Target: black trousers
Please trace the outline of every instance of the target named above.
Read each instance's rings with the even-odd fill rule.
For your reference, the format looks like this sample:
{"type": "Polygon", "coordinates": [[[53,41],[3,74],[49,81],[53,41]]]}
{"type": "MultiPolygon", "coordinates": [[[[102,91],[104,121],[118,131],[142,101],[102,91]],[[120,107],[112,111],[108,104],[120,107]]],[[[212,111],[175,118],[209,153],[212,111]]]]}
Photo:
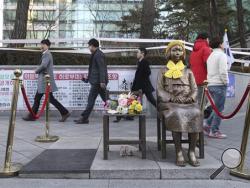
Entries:
{"type": "Polygon", "coordinates": [[[87,120],[89,117],[94,107],[97,96],[100,94],[101,97],[104,102],[106,102],[106,90],[101,88],[99,83],[95,85],[91,85],[90,91],[88,97],[88,103],[86,107],[86,108],[81,115],[82,117],[84,117],[82,118],[87,120]]]}
{"type": "MultiPolygon", "coordinates": [[[[50,103],[57,108],[61,115],[65,115],[70,112],[58,101],[58,100],[54,98],[53,94],[51,91],[49,98],[50,103]]],[[[34,99],[34,103],[32,109],[34,113],[37,113],[40,105],[40,102],[44,94],[39,93],[37,92],[34,99]]]]}
{"type": "Polygon", "coordinates": [[[148,101],[155,107],[156,107],[156,99],[154,97],[152,92],[144,92],[145,95],[148,101]]]}

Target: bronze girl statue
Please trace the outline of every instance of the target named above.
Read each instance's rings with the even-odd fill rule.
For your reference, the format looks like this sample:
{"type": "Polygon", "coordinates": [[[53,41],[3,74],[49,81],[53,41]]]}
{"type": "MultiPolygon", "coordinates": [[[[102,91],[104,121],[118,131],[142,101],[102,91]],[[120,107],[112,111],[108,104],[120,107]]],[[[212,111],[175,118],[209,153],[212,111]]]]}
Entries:
{"type": "Polygon", "coordinates": [[[157,92],[158,109],[161,115],[164,117],[166,129],[173,132],[172,133],[176,151],[176,166],[185,166],[186,164],[182,149],[181,141],[182,133],[188,133],[190,143],[189,146],[188,155],[189,163],[193,166],[199,166],[200,164],[195,155],[195,149],[198,138],[199,133],[202,129],[203,116],[196,102],[197,90],[197,86],[192,72],[184,66],[185,52],[184,44],[180,41],[172,41],[168,46],[166,50],[167,62],[166,67],[161,70],[158,75],[157,92]]]}

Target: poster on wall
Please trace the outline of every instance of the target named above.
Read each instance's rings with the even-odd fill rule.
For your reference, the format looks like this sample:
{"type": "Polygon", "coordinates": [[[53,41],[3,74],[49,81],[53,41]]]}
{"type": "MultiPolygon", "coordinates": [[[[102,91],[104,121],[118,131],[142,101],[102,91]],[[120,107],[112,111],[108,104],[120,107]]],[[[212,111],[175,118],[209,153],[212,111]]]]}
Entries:
{"type": "Polygon", "coordinates": [[[13,71],[9,70],[1,70],[0,73],[0,109],[10,109],[11,104],[11,100],[13,92],[13,81],[12,79],[14,78],[13,71]]]}
{"type": "MultiPolygon", "coordinates": [[[[66,107],[73,110],[84,110],[87,104],[89,90],[91,85],[82,81],[82,77],[87,77],[87,71],[82,71],[76,70],[58,70],[54,71],[54,75],[57,86],[58,87],[58,91],[54,93],[54,96],[66,107]]],[[[12,79],[14,79],[13,70],[0,70],[0,110],[9,110],[10,108],[13,89],[13,83],[12,79]]],[[[111,91],[124,90],[130,90],[133,81],[134,71],[120,70],[113,70],[108,72],[108,77],[109,81],[107,89],[111,91]]],[[[37,75],[31,70],[24,70],[21,78],[24,85],[29,102],[32,105],[34,101],[34,97],[37,90],[37,75]]],[[[26,108],[21,92],[19,92],[18,105],[18,110],[26,110],[26,108]]],[[[104,107],[104,103],[99,95],[94,108],[96,110],[102,110],[104,107]]],[[[53,110],[53,106],[51,105],[51,106],[53,110]]]]}
{"type": "Polygon", "coordinates": [[[233,74],[229,73],[228,78],[229,76],[229,83],[227,89],[227,96],[228,98],[232,98],[235,97],[235,76],[233,74]]]}
{"type": "MultiPolygon", "coordinates": [[[[55,70],[54,73],[56,83],[58,87],[58,91],[54,93],[55,97],[66,107],[71,110],[82,110],[86,107],[90,85],[83,82],[81,80],[83,76],[86,77],[88,72],[85,70],[82,71],[78,69],[76,70],[72,69],[70,70],[55,70]]],[[[109,82],[107,89],[111,91],[123,91],[130,90],[133,80],[135,72],[135,69],[128,69],[125,68],[121,69],[111,69],[108,74],[109,82]]],[[[13,70],[0,70],[0,110],[10,110],[13,88],[13,83],[12,79],[14,78],[13,70]]],[[[37,88],[37,76],[33,70],[23,70],[23,74],[21,78],[23,82],[30,104],[32,105],[34,101],[34,96],[36,92],[37,88]]],[[[229,83],[227,91],[227,97],[235,97],[235,77],[233,74],[229,74],[229,83]]],[[[27,110],[21,92],[19,92],[18,105],[18,110],[27,110]]],[[[94,109],[97,110],[102,110],[104,106],[102,99],[98,95],[94,109]]],[[[156,80],[151,82],[156,84],[156,80]]],[[[51,104],[52,109],[54,108],[51,104]]],[[[146,103],[144,105],[146,108],[146,103]]]]}

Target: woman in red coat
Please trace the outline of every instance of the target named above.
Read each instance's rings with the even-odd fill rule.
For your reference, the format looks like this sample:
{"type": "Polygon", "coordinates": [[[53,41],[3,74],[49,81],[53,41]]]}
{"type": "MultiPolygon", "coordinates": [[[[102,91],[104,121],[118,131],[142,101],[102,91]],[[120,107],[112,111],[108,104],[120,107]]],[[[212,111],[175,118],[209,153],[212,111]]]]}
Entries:
{"type": "Polygon", "coordinates": [[[205,79],[206,81],[207,77],[207,67],[206,63],[208,58],[211,53],[211,48],[209,47],[209,43],[208,34],[206,33],[202,33],[198,35],[194,44],[193,50],[190,55],[190,63],[191,69],[194,75],[196,83],[198,87],[198,104],[201,100],[202,92],[202,87],[201,87],[205,79]]]}

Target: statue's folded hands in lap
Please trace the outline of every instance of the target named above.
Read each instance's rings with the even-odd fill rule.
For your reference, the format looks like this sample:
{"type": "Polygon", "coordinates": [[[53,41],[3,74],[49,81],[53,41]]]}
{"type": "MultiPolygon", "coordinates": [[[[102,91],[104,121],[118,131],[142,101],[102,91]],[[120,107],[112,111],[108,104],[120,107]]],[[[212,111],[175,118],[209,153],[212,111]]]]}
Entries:
{"type": "Polygon", "coordinates": [[[199,166],[200,164],[195,155],[195,149],[199,134],[199,132],[202,132],[202,128],[203,116],[196,101],[197,91],[197,86],[193,74],[190,70],[186,68],[184,64],[185,54],[185,49],[183,43],[180,41],[174,41],[168,44],[166,51],[167,63],[166,67],[161,70],[158,75],[157,88],[157,93],[158,109],[165,122],[166,130],[172,131],[172,134],[175,146],[176,152],[176,165],[181,166],[185,166],[186,164],[182,149],[181,141],[182,133],[188,133],[189,139],[189,146],[188,155],[189,163],[193,166],[199,166]]]}

